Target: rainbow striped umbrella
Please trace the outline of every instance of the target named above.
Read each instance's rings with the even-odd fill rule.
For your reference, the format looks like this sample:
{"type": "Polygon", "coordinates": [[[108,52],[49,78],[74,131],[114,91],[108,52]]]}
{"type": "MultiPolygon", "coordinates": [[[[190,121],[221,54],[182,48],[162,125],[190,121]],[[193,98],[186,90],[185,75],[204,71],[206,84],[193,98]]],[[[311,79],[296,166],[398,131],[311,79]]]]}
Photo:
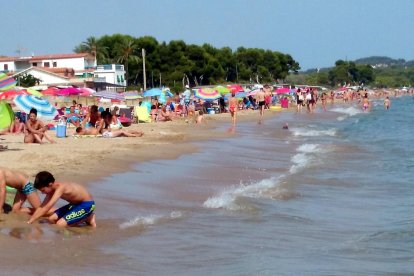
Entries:
{"type": "Polygon", "coordinates": [[[6,91],[11,89],[16,86],[16,82],[13,77],[9,77],[5,74],[4,73],[0,73],[0,91],[6,91]]]}
{"type": "Polygon", "coordinates": [[[50,104],[46,99],[42,99],[31,95],[18,95],[14,98],[14,102],[19,109],[24,112],[28,114],[33,107],[38,111],[37,115],[40,119],[41,118],[48,120],[53,120],[58,114],[58,113],[55,107],[50,104]]]}
{"type": "Polygon", "coordinates": [[[221,97],[221,95],[216,89],[210,88],[199,88],[201,89],[197,89],[193,90],[194,92],[195,97],[205,100],[209,101],[210,100],[215,100],[221,97]]]}

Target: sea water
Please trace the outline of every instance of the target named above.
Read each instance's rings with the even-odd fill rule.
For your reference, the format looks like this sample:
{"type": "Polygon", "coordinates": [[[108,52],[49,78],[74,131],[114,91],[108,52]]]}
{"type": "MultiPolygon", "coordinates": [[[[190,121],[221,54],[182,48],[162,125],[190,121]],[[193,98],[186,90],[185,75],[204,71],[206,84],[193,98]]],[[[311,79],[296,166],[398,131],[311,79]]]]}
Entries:
{"type": "Polygon", "coordinates": [[[200,151],[172,160],[159,160],[135,165],[133,171],[114,175],[91,187],[98,205],[97,211],[98,221],[114,224],[118,238],[110,245],[102,244],[103,254],[115,254],[119,257],[108,267],[87,272],[100,274],[205,275],[412,275],[414,271],[414,188],[413,184],[414,166],[414,132],[412,128],[414,117],[414,100],[410,97],[393,98],[391,110],[385,110],[381,101],[374,101],[371,112],[364,112],[355,104],[329,107],[327,113],[319,110],[314,114],[281,113],[259,125],[255,122],[239,123],[236,127],[222,126],[219,131],[231,131],[232,138],[199,142],[200,151]],[[282,129],[284,122],[289,122],[289,130],[282,129]]]}

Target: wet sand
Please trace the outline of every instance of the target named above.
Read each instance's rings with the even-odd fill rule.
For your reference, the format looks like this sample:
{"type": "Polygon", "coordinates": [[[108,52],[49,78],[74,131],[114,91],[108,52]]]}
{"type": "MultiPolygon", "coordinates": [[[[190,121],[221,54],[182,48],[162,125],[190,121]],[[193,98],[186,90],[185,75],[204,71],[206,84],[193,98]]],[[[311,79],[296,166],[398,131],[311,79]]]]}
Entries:
{"type": "MultiPolygon", "coordinates": [[[[68,138],[55,138],[55,131],[48,131],[56,140],[58,144],[23,144],[23,135],[1,135],[0,144],[8,146],[8,150],[0,152],[0,166],[7,167],[26,172],[32,180],[38,171],[47,170],[53,173],[58,180],[67,180],[79,182],[87,186],[91,183],[97,183],[101,179],[118,172],[125,172],[131,169],[132,165],[150,160],[165,159],[174,159],[184,154],[195,152],[200,149],[192,142],[230,137],[237,135],[229,131],[218,131],[218,126],[222,125],[231,127],[229,114],[206,115],[207,125],[196,125],[193,119],[186,120],[181,118],[172,122],[146,123],[135,124],[124,130],[139,130],[144,132],[144,137],[134,138],[116,138],[108,139],[91,137],[77,138],[71,137],[74,128],[67,129],[68,138]]],[[[61,273],[65,267],[69,269],[75,264],[87,272],[90,264],[99,264],[101,270],[107,264],[109,269],[118,256],[109,254],[103,254],[100,248],[103,244],[107,247],[119,239],[124,239],[130,235],[135,235],[144,229],[134,228],[132,232],[126,231],[119,237],[119,225],[121,221],[103,220],[97,217],[97,230],[86,227],[66,229],[61,229],[41,221],[31,226],[26,224],[28,216],[23,214],[2,214],[0,218],[0,241],[3,247],[1,257],[4,271],[13,274],[19,267],[18,274],[40,274],[57,272],[61,273]]],[[[258,121],[258,111],[243,111],[238,114],[238,122],[258,121]]],[[[278,115],[282,112],[267,111],[264,119],[278,115]]],[[[11,203],[13,195],[8,193],[7,203],[11,203]]],[[[101,199],[100,204],[105,204],[101,199]]]]}

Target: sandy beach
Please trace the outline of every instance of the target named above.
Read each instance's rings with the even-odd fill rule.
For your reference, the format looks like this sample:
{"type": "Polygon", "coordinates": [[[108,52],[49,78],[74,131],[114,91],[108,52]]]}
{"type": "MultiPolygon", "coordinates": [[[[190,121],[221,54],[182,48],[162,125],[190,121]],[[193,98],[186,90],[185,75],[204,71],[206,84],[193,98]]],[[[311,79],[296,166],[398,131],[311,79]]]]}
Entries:
{"type": "MultiPolygon", "coordinates": [[[[183,154],[198,150],[191,142],[206,139],[222,138],[233,134],[214,131],[219,123],[230,123],[230,114],[206,114],[206,124],[198,126],[193,118],[178,118],[170,122],[146,123],[133,124],[123,130],[137,130],[145,132],[143,137],[131,138],[123,137],[108,139],[97,137],[89,137],[73,136],[74,128],[67,128],[67,138],[56,138],[56,131],[47,131],[58,144],[51,144],[46,141],[44,144],[23,144],[23,135],[1,135],[0,143],[9,149],[1,152],[0,166],[7,167],[26,172],[30,177],[34,177],[37,172],[44,170],[49,170],[60,179],[86,183],[109,175],[115,172],[127,171],[131,164],[156,159],[173,159],[183,154]]],[[[238,114],[238,120],[242,121],[257,120],[258,111],[243,111],[238,114]]],[[[266,117],[277,115],[278,112],[267,111],[266,117]]]]}

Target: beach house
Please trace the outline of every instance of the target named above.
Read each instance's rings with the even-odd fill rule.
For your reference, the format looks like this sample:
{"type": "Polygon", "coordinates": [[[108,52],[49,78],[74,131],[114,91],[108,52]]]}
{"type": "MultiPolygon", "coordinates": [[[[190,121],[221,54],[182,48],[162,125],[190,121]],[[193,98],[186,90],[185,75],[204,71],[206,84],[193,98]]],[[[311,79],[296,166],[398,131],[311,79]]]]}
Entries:
{"type": "Polygon", "coordinates": [[[80,87],[88,87],[97,90],[115,90],[120,91],[125,90],[126,84],[124,66],[119,64],[97,65],[96,58],[92,55],[88,53],[73,53],[69,54],[57,54],[22,57],[0,57],[0,71],[12,76],[18,80],[21,75],[29,74],[37,78],[41,81],[40,85],[54,86],[63,85],[74,85],[80,87]]]}

